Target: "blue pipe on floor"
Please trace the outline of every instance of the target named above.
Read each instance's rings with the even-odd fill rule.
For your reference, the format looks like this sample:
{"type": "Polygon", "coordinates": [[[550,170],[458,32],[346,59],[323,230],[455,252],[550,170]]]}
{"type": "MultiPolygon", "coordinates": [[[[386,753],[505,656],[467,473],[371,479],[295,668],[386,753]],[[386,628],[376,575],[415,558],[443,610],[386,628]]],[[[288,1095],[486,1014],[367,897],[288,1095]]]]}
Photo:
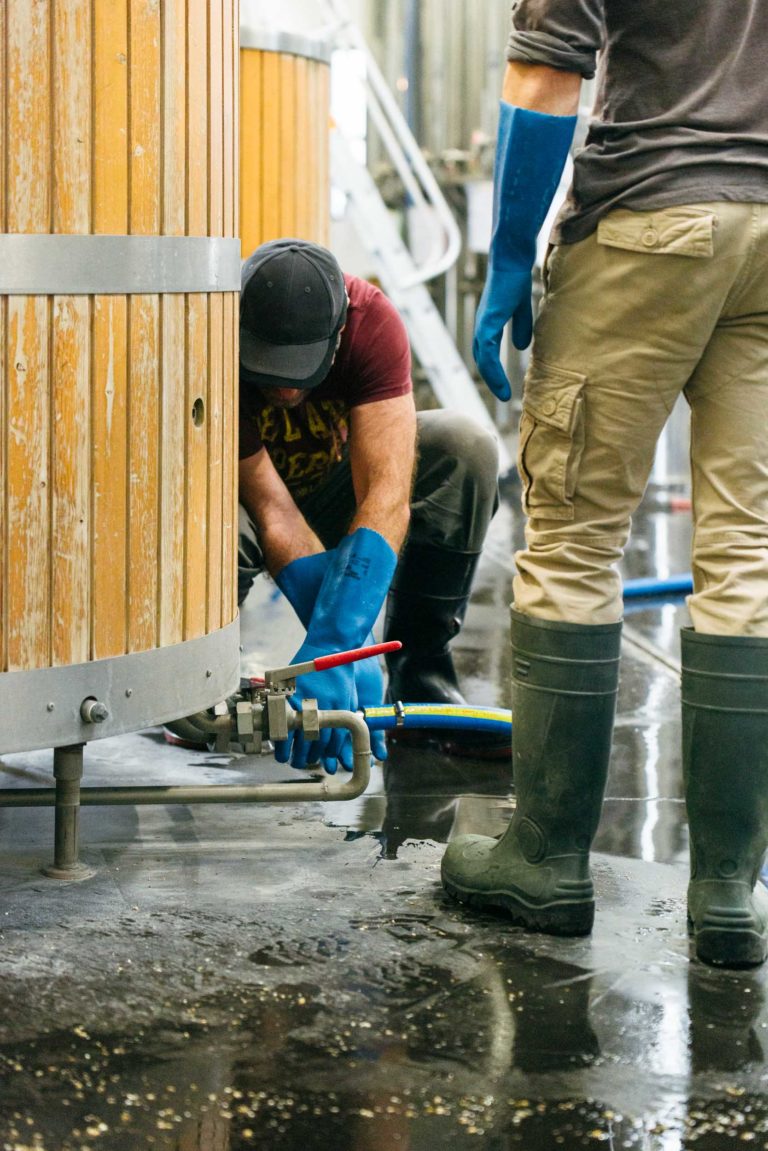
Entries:
{"type": "Polygon", "coordinates": [[[683,595],[692,593],[692,573],[684,573],[680,575],[665,578],[647,577],[625,581],[623,588],[623,595],[625,599],[661,595],[683,595]]]}

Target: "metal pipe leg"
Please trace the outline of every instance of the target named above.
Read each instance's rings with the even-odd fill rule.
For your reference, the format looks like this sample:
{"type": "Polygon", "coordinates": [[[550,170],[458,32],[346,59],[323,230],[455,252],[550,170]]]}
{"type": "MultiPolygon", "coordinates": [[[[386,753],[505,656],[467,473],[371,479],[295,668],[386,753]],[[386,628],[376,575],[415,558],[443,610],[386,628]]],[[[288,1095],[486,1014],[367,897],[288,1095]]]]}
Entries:
{"type": "Polygon", "coordinates": [[[43,874],[54,879],[79,880],[90,877],[95,872],[79,861],[80,782],[83,774],[83,757],[84,743],[54,749],[53,771],[55,780],[55,834],[54,863],[43,868],[43,874]]]}

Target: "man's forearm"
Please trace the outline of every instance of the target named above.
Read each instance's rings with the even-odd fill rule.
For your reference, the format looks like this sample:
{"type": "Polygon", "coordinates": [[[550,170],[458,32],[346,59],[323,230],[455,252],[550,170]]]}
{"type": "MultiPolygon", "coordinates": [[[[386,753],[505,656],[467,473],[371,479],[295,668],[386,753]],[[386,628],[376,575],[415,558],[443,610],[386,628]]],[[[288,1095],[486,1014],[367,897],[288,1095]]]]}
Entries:
{"type": "Polygon", "coordinates": [[[408,395],[354,408],[351,414],[350,459],[357,509],[349,531],[365,526],[381,535],[396,553],[401,549],[410,521],[410,502],[414,468],[416,432],[416,416],[412,396],[408,395]]]}
{"type": "Polygon", "coordinates": [[[410,520],[410,509],[408,501],[394,503],[393,501],[379,499],[374,497],[363,502],[358,508],[349,529],[350,533],[360,527],[365,527],[375,531],[383,537],[397,554],[404,541],[410,520]]]}
{"type": "Polygon", "coordinates": [[[323,545],[305,520],[263,449],[258,455],[241,462],[239,472],[239,499],[256,526],[260,545],[268,571],[273,577],[286,565],[296,559],[323,551],[323,545]]]}
{"type": "Polygon", "coordinates": [[[507,64],[503,84],[502,97],[505,102],[518,107],[551,115],[571,116],[577,114],[581,83],[581,74],[552,68],[544,65],[530,64],[513,61],[507,64]]]}
{"type": "Polygon", "coordinates": [[[293,524],[268,520],[262,523],[255,519],[259,534],[259,540],[268,572],[274,577],[288,564],[297,559],[324,551],[323,545],[300,514],[298,518],[293,524]]]}

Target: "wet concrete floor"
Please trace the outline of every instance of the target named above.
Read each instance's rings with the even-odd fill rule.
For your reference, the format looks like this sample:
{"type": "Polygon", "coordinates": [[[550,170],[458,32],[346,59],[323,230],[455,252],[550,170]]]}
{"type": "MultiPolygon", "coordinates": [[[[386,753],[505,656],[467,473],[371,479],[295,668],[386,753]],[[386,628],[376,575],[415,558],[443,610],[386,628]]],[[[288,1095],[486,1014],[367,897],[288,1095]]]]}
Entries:
{"type": "MultiPolygon", "coordinates": [[[[526,935],[498,918],[455,906],[439,888],[439,863],[446,840],[460,831],[502,832],[512,808],[509,767],[447,758],[437,749],[394,749],[362,798],[346,803],[270,806],[233,805],[89,807],[82,812],[83,856],[96,873],[81,884],[44,879],[39,868],[52,858],[52,810],[0,808],[0,1150],[5,1151],[166,1151],[312,1150],[373,1151],[520,1147],[531,1151],[598,1146],[655,1151],[768,1146],[766,973],[714,972],[691,959],[685,928],[687,837],[681,785],[677,630],[686,620],[685,604],[655,599],[627,604],[619,710],[609,786],[594,856],[599,911],[593,936],[576,941],[526,935]]],[[[170,746],[155,729],[88,745],[85,784],[245,784],[296,777],[269,757],[197,753],[170,746]]],[[[467,695],[474,702],[508,706],[510,555],[519,520],[505,505],[495,523],[456,656],[467,695]]],[[[656,503],[639,516],[626,576],[673,575],[688,568],[689,516],[656,503]]],[[[244,672],[290,661],[302,633],[266,580],[243,611],[244,672]]],[[[52,753],[44,751],[0,757],[0,787],[50,786],[52,753]]]]}

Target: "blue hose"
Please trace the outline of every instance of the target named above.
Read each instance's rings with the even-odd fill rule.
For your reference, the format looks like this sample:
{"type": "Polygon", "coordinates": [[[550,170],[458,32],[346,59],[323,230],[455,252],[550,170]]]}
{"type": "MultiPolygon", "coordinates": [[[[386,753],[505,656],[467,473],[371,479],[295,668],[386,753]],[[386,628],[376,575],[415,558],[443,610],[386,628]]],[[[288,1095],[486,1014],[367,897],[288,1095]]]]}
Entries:
{"type": "Polygon", "coordinates": [[[445,728],[492,732],[503,734],[511,732],[512,718],[510,709],[495,708],[466,705],[412,703],[363,708],[363,715],[370,730],[388,730],[396,728],[445,728]]]}
{"type": "Polygon", "coordinates": [[[692,593],[692,573],[685,573],[680,575],[660,579],[653,577],[642,578],[625,581],[623,588],[623,595],[625,599],[662,595],[683,595],[692,593]]]}

